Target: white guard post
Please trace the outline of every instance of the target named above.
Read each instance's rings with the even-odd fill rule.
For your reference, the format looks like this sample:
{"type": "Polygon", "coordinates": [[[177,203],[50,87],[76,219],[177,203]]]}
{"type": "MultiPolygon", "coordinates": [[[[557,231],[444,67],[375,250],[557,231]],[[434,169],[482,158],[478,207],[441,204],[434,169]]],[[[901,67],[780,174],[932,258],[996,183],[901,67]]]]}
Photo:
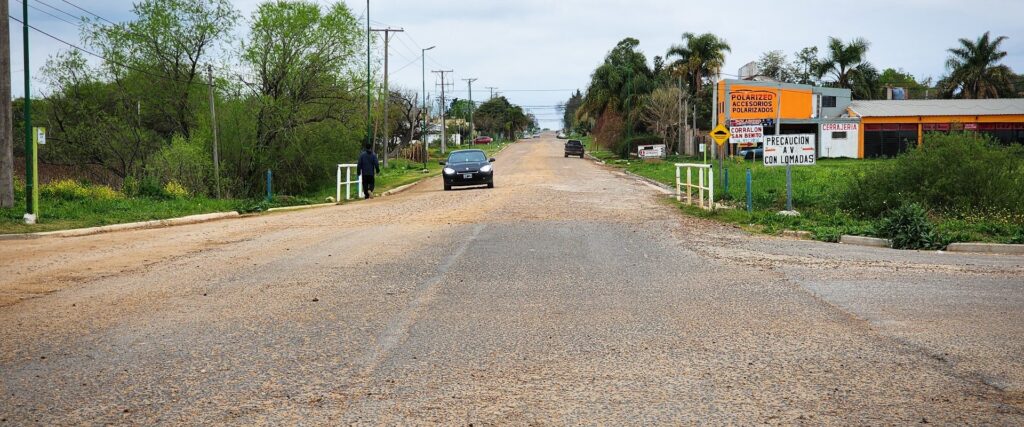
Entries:
{"type": "Polygon", "coordinates": [[[351,177],[353,169],[357,168],[357,164],[337,164],[337,172],[336,201],[340,202],[342,185],[345,187],[345,200],[351,200],[350,189],[350,184],[358,184],[357,198],[361,198],[363,193],[361,176],[357,174],[354,182],[351,177]],[[345,180],[342,182],[342,168],[345,168],[345,180]]]}
{"type": "Polygon", "coordinates": [[[682,188],[686,187],[686,202],[689,206],[693,204],[693,190],[696,189],[698,194],[698,202],[700,207],[706,210],[714,210],[714,176],[711,165],[705,164],[676,163],[676,195],[677,201],[683,201],[683,195],[682,188]],[[692,169],[696,169],[698,176],[698,184],[693,186],[692,179],[692,169]],[[684,184],[681,178],[681,169],[686,168],[686,179],[684,184]],[[705,199],[705,192],[707,192],[707,196],[705,199]],[[707,180],[707,186],[704,185],[707,180]]]}

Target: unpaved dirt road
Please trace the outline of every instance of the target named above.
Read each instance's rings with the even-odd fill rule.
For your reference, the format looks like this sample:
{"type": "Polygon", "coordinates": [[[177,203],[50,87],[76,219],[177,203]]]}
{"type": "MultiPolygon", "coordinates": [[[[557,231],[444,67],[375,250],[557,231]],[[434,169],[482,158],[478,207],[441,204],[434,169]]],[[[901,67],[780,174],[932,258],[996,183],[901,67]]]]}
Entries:
{"type": "Polygon", "coordinates": [[[563,158],[559,141],[544,138],[511,145],[497,160],[497,188],[443,192],[436,177],[401,195],[341,206],[171,228],[79,237],[0,242],[0,425],[109,424],[685,424],[695,423],[1024,424],[1024,257],[893,251],[757,236],[682,215],[649,186],[585,160],[563,158]]]}

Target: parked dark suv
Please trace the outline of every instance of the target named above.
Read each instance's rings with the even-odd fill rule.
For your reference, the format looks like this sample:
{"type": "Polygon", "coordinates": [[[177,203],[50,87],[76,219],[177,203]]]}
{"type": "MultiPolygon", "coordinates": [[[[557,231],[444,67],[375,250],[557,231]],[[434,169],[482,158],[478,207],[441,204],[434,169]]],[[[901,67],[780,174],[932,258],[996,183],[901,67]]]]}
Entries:
{"type": "Polygon", "coordinates": [[[570,156],[579,156],[581,159],[584,158],[584,148],[583,143],[579,140],[569,140],[565,143],[564,154],[566,158],[570,156]]]}

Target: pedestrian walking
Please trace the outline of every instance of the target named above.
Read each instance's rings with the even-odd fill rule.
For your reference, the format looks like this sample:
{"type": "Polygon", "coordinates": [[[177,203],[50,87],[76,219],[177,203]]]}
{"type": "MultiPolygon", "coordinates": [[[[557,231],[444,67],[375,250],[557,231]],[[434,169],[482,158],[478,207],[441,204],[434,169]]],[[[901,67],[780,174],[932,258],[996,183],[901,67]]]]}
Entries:
{"type": "Polygon", "coordinates": [[[361,176],[364,194],[364,198],[370,199],[373,198],[373,191],[375,187],[375,174],[380,172],[377,156],[373,153],[369,144],[366,144],[363,151],[360,155],[357,164],[357,173],[361,176]]]}

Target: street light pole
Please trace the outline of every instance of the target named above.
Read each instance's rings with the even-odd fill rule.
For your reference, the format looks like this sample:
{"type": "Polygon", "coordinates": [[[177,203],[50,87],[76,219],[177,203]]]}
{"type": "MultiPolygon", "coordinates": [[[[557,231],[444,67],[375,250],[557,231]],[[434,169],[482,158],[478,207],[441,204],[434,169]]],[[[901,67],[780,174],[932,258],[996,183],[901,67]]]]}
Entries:
{"type": "Polygon", "coordinates": [[[371,76],[370,65],[371,61],[370,54],[370,47],[372,34],[370,24],[370,0],[366,0],[366,43],[366,58],[367,62],[366,67],[366,142],[366,147],[372,147],[371,136],[371,102],[370,98],[371,90],[371,76]]]}
{"type": "Polygon", "coordinates": [[[425,52],[433,49],[437,46],[429,46],[431,47],[421,49],[421,62],[422,92],[422,108],[421,112],[422,116],[421,123],[421,138],[423,139],[422,143],[424,148],[424,168],[426,168],[426,164],[429,153],[427,142],[427,134],[426,113],[427,109],[426,104],[425,68],[425,52]]]}
{"type": "Polygon", "coordinates": [[[473,113],[474,107],[472,95],[472,83],[479,79],[475,78],[469,78],[465,79],[461,79],[467,82],[468,86],[469,102],[470,102],[469,107],[470,108],[469,113],[470,128],[469,137],[471,141],[475,130],[475,125],[473,121],[473,113]]]}

